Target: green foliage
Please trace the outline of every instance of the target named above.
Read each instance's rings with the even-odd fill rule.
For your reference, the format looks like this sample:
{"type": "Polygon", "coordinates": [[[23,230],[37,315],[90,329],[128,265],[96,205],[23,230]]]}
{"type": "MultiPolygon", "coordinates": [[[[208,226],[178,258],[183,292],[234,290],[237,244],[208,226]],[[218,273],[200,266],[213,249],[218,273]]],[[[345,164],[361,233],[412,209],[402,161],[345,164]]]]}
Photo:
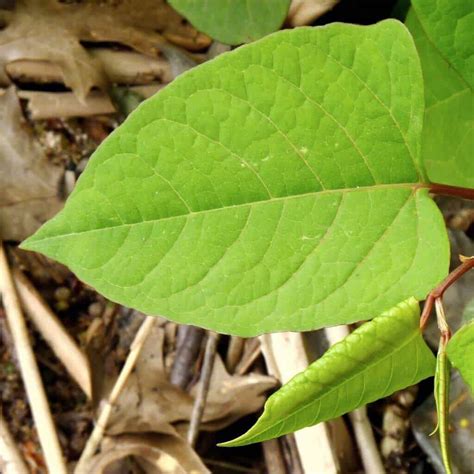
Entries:
{"type": "Polygon", "coordinates": [[[360,406],[378,399],[415,383],[434,374],[435,366],[435,358],[423,340],[419,327],[419,303],[413,298],[400,304],[357,329],[342,341],[332,347],[319,359],[285,385],[266,401],[264,412],[255,425],[246,433],[237,439],[223,444],[227,446],[238,446],[270,439],[339,416],[360,406]]]}
{"type": "Polygon", "coordinates": [[[474,320],[466,324],[453,335],[447,346],[447,355],[453,366],[457,368],[466,383],[470,387],[472,392],[474,393],[474,320]]]}
{"type": "Polygon", "coordinates": [[[474,96],[473,92],[474,78],[474,43],[471,38],[474,27],[474,11],[472,2],[464,0],[412,0],[412,7],[407,16],[406,24],[413,36],[419,53],[424,75],[426,108],[423,135],[422,156],[426,165],[429,178],[434,182],[467,187],[474,187],[474,160],[472,156],[474,148],[474,96]]]}
{"type": "Polygon", "coordinates": [[[197,29],[226,44],[235,45],[250,42],[260,38],[279,29],[285,19],[289,6],[290,0],[209,0],[205,1],[199,0],[169,0],[170,4],[193,24],[197,29]]]}
{"type": "Polygon", "coordinates": [[[452,474],[450,449],[448,435],[449,437],[449,403],[450,381],[450,366],[446,351],[446,344],[443,338],[440,341],[436,362],[434,395],[436,404],[437,422],[436,429],[430,434],[432,435],[439,431],[439,437],[442,459],[446,470],[446,474],[452,474]]]}
{"type": "Polygon", "coordinates": [[[448,240],[441,215],[425,190],[418,187],[425,177],[418,159],[423,111],[422,77],[417,54],[410,36],[400,23],[390,20],[368,27],[338,24],[280,32],[211,61],[185,74],[142,105],[98,148],[62,212],[26,241],[22,247],[41,252],[69,266],[82,279],[109,298],[151,314],[160,314],[179,322],[207,327],[219,332],[250,336],[270,331],[298,331],[361,320],[380,313],[412,295],[421,300],[448,271],[448,240]]]}

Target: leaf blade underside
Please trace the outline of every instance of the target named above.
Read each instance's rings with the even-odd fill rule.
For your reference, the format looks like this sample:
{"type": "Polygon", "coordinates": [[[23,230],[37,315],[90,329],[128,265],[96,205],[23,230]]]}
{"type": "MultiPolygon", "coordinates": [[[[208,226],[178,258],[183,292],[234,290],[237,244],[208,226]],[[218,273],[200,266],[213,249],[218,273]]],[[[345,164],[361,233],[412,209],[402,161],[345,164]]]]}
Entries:
{"type": "Polygon", "coordinates": [[[192,23],[197,29],[226,44],[235,45],[256,40],[278,30],[284,21],[289,7],[290,0],[274,0],[270,2],[259,0],[208,0],[204,2],[189,0],[170,0],[169,3],[192,23]]]}
{"type": "Polygon", "coordinates": [[[161,314],[179,322],[203,326],[220,332],[249,336],[265,332],[307,329],[355,321],[383,311],[412,295],[421,299],[448,272],[448,245],[442,217],[424,189],[416,189],[424,175],[418,160],[423,104],[421,71],[411,38],[399,22],[388,21],[369,27],[336,24],[322,28],[306,28],[281,32],[218,58],[181,76],[164,90],[140,106],[97,150],[62,212],[22,245],[26,248],[39,251],[68,265],[79,277],[111,299],[151,314],[161,314]]]}
{"type": "Polygon", "coordinates": [[[361,326],[342,341],[331,347],[324,355],[295,377],[267,400],[264,408],[264,412],[254,426],[246,433],[234,440],[220,444],[227,447],[239,446],[271,439],[339,416],[433,375],[435,371],[435,358],[423,340],[419,326],[419,306],[415,299],[411,298],[361,326]]]}

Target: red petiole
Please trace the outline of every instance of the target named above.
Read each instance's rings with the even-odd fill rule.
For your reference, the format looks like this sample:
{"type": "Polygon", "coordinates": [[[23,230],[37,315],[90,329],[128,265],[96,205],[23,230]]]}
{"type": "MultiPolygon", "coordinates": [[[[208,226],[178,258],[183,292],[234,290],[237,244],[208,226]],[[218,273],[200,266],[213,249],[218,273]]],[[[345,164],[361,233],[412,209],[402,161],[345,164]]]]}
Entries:
{"type": "Polygon", "coordinates": [[[430,316],[434,304],[437,299],[441,299],[445,291],[463,275],[474,268],[474,257],[461,257],[462,264],[459,266],[448,275],[442,283],[430,292],[426,299],[420,320],[420,329],[424,329],[430,316]]]}

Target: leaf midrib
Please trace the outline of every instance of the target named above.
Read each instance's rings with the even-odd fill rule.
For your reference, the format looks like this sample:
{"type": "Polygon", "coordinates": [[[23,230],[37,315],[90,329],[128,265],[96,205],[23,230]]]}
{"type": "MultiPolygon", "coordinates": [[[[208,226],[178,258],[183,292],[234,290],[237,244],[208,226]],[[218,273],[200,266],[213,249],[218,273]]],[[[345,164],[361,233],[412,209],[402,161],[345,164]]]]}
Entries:
{"type": "MultiPolygon", "coordinates": [[[[321,402],[321,398],[330,394],[335,390],[339,388],[346,383],[350,382],[354,378],[361,373],[371,369],[373,367],[383,362],[389,357],[391,357],[405,347],[415,339],[418,335],[417,328],[416,328],[413,335],[407,339],[404,344],[397,346],[390,346],[394,348],[394,350],[385,356],[371,364],[365,365],[365,369],[363,371],[354,373],[352,376],[347,379],[343,379],[339,378],[341,382],[332,387],[329,391],[325,392],[322,396],[317,399],[304,404],[290,414],[281,419],[273,425],[254,435],[250,438],[245,440],[246,443],[265,433],[273,428],[278,425],[283,423],[290,418],[297,415],[298,413],[307,408],[314,403],[321,402]]],[[[418,373],[419,367],[417,367],[416,373],[418,373]]]]}
{"type": "Polygon", "coordinates": [[[428,183],[416,183],[380,184],[366,186],[358,186],[350,188],[341,188],[329,190],[312,191],[312,192],[266,199],[250,202],[196,211],[165,217],[129,223],[123,223],[101,227],[96,229],[91,229],[75,232],[65,233],[49,237],[36,239],[31,241],[27,240],[21,244],[21,247],[27,249],[33,249],[34,244],[41,242],[43,243],[52,240],[91,233],[106,231],[112,229],[122,228],[152,223],[169,221],[171,220],[227,210],[232,210],[257,205],[268,204],[312,196],[317,196],[343,193],[375,191],[386,189],[411,189],[415,191],[422,188],[428,188],[428,183]]]}

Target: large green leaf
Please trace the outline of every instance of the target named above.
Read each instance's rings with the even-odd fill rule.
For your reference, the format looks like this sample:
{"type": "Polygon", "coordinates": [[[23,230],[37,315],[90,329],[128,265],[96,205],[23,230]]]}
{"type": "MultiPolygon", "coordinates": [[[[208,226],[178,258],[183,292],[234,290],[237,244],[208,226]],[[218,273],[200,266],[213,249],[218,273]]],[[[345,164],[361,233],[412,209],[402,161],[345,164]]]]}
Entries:
{"type": "Polygon", "coordinates": [[[286,384],[268,399],[264,408],[264,412],[254,426],[246,433],[234,440],[222,445],[226,446],[238,446],[271,439],[339,416],[433,375],[435,370],[435,358],[423,340],[419,326],[419,308],[417,300],[411,298],[363,325],[343,340],[332,347],[320,358],[286,384]]]}
{"type": "Polygon", "coordinates": [[[340,24],[280,32],[218,58],[188,72],[139,107],[97,150],[62,212],[23,244],[24,248],[39,251],[68,265],[80,278],[111,299],[151,314],[160,314],[180,322],[245,336],[274,331],[297,331],[356,321],[378,314],[412,295],[421,299],[447,274],[449,256],[447,236],[439,211],[419,183],[423,180],[418,161],[423,105],[421,72],[412,39],[401,23],[391,20],[367,27],[340,24]]]}
{"type": "Polygon", "coordinates": [[[474,42],[472,36],[474,29],[474,2],[463,0],[412,0],[413,6],[407,15],[406,24],[413,35],[420,56],[425,83],[426,110],[423,137],[422,155],[430,179],[435,182],[466,187],[474,187],[474,161],[473,157],[474,143],[474,96],[473,92],[474,76],[474,42]]]}
{"type": "Polygon", "coordinates": [[[232,45],[250,42],[260,38],[279,29],[285,19],[289,6],[290,0],[169,0],[170,4],[183,15],[199,30],[224,43],[232,45]]]}
{"type": "Polygon", "coordinates": [[[454,367],[458,369],[465,382],[469,385],[474,394],[474,320],[465,325],[454,334],[447,346],[447,351],[448,357],[454,367]]]}

